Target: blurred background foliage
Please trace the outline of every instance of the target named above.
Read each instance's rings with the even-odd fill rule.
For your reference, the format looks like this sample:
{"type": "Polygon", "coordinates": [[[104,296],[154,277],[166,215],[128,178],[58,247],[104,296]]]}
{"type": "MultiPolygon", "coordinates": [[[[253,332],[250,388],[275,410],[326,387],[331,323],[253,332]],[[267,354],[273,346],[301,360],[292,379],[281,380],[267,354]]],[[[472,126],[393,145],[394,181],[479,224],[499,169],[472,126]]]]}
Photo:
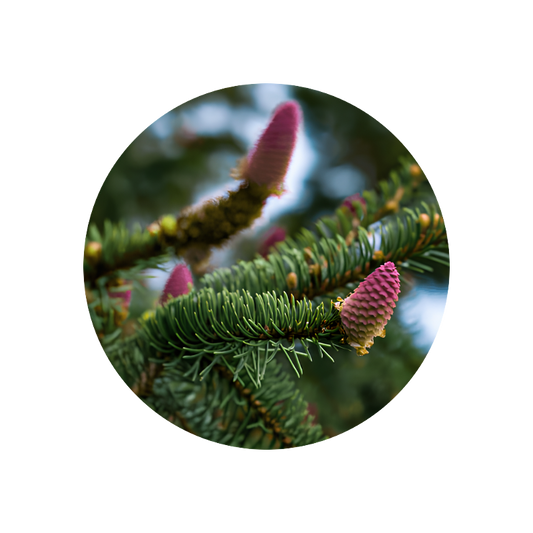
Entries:
{"type": "Polygon", "coordinates": [[[216,190],[229,181],[229,171],[249,149],[267,123],[270,115],[277,104],[291,98],[297,99],[303,109],[305,137],[313,160],[308,176],[301,176],[305,181],[305,189],[297,205],[279,220],[294,230],[335,209],[345,196],[375,185],[378,179],[384,179],[398,162],[398,157],[408,153],[401,143],[386,128],[359,109],[339,99],[310,89],[276,85],[250,85],[225,89],[196,98],[167,113],[138,136],[119,158],[102,187],[90,219],[100,226],[105,218],[115,221],[123,219],[148,223],[164,212],[174,213],[216,190]]]}
{"type": "MultiPolygon", "coordinates": [[[[283,227],[290,236],[303,227],[311,229],[318,218],[334,211],[346,196],[374,187],[396,167],[401,156],[411,156],[398,139],[381,124],[359,109],[337,98],[311,89],[275,84],[259,84],[228,88],[201,96],[170,111],[144,130],[120,156],[103,185],[94,206],[90,221],[102,228],[105,218],[114,221],[124,220],[130,228],[136,221],[145,226],[163,214],[176,214],[185,207],[223,194],[236,184],[229,175],[237,160],[246,154],[267,124],[271,113],[278,104],[289,99],[296,99],[303,110],[304,122],[286,180],[286,193],[280,198],[269,198],[262,217],[250,229],[235,237],[229,245],[214,253],[210,267],[229,266],[239,260],[249,260],[257,253],[263,236],[273,226],[283,227]]],[[[303,376],[297,383],[327,434],[334,436],[364,421],[385,406],[407,383],[419,367],[433,342],[444,309],[449,273],[447,267],[440,267],[431,275],[404,274],[399,304],[389,325],[385,339],[377,339],[368,356],[362,357],[347,353],[332,353],[335,363],[313,354],[313,362],[306,362],[303,376]]],[[[131,323],[147,309],[153,307],[166,280],[165,272],[153,271],[144,291],[134,291],[130,311],[131,323]]]]}

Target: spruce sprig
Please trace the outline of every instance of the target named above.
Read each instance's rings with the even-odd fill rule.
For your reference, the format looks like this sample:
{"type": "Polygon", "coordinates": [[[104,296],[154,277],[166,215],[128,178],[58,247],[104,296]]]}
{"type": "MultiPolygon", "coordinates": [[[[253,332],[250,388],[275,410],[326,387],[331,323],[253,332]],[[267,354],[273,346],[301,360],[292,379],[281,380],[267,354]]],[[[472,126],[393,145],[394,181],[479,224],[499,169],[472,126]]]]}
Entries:
{"type": "Polygon", "coordinates": [[[271,361],[261,383],[261,387],[256,387],[253,380],[244,372],[236,381],[230,366],[210,363],[208,357],[200,362],[196,359],[184,358],[172,359],[171,363],[160,364],[163,355],[151,345],[142,331],[122,341],[103,345],[108,357],[123,379],[145,403],[166,419],[189,432],[212,441],[240,447],[265,449],[293,447],[314,443],[325,439],[322,429],[309,414],[305,400],[296,387],[294,382],[277,361],[271,361]],[[210,371],[200,380],[191,376],[191,368],[199,363],[201,372],[210,365],[210,371]]]}
{"type": "Polygon", "coordinates": [[[171,367],[183,358],[192,361],[187,375],[193,380],[204,379],[216,365],[223,365],[231,371],[235,381],[245,372],[256,388],[260,388],[268,367],[278,353],[284,354],[299,378],[303,372],[300,357],[310,358],[308,343],[316,344],[321,354],[331,358],[325,348],[348,349],[344,344],[339,313],[332,303],[315,305],[305,297],[299,301],[284,292],[279,295],[272,291],[253,295],[246,290],[231,292],[224,288],[218,292],[210,287],[176,298],[157,310],[143,321],[143,330],[153,348],[164,355],[160,362],[166,367],[171,367]]]}
{"type": "MultiPolygon", "coordinates": [[[[298,105],[292,102],[280,107],[254,149],[243,159],[235,176],[241,181],[239,189],[208,203],[160,218],[143,231],[139,226],[129,233],[124,224],[105,223],[102,235],[94,225],[89,228],[84,261],[84,270],[90,311],[103,346],[113,365],[133,391],[159,414],[188,431],[217,442],[243,447],[270,448],[304,445],[326,438],[308,414],[307,405],[287,373],[282,370],[278,354],[286,359],[299,378],[303,372],[302,358],[312,360],[310,346],[315,345],[321,357],[331,358],[331,350],[350,350],[347,323],[341,321],[340,306],[327,299],[355,286],[379,266],[391,260],[401,268],[422,272],[432,271],[431,262],[448,264],[446,231],[436,206],[422,202],[429,187],[418,166],[407,160],[373,191],[365,191],[357,200],[339,207],[335,215],[318,220],[315,233],[305,230],[279,244],[270,255],[204,276],[199,290],[173,298],[142,319],[134,336],[122,338],[120,328],[127,309],[119,293],[140,280],[142,269],[158,267],[173,255],[181,256],[220,245],[256,220],[268,195],[282,193],[282,182],[294,147],[300,116],[298,105]]],[[[359,341],[353,327],[351,342],[359,341]]]]}
{"type": "Polygon", "coordinates": [[[307,404],[291,379],[275,361],[270,364],[260,389],[256,388],[251,379],[245,375],[237,381],[233,381],[233,374],[224,365],[215,365],[209,375],[202,381],[192,380],[189,374],[190,362],[182,358],[176,365],[166,367],[163,373],[154,379],[152,394],[143,399],[150,407],[176,425],[192,433],[215,442],[239,447],[265,449],[294,447],[318,442],[326,438],[321,427],[308,412],[307,404]]]}
{"type": "Polygon", "coordinates": [[[446,234],[443,219],[437,212],[435,206],[423,203],[420,208],[411,209],[405,208],[397,215],[389,217],[367,231],[360,231],[355,239],[349,242],[341,236],[329,237],[317,228],[318,235],[305,229],[293,238],[289,237],[277,245],[275,250],[267,258],[259,257],[251,261],[242,261],[230,268],[222,268],[204,276],[200,282],[202,287],[221,291],[224,287],[233,292],[243,288],[253,293],[273,291],[291,293],[296,299],[311,298],[330,293],[351,283],[356,283],[362,280],[375,269],[388,261],[394,261],[401,268],[416,271],[432,271],[428,262],[446,263],[447,257],[446,234]],[[421,222],[422,214],[433,222],[426,228],[421,222]]]}

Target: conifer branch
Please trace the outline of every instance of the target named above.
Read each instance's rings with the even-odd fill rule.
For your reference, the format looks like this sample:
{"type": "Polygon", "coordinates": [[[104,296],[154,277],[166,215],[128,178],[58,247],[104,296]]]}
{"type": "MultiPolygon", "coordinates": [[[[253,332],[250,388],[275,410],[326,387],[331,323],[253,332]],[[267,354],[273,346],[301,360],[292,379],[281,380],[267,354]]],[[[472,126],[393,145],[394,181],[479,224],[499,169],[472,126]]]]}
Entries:
{"type": "Polygon", "coordinates": [[[340,315],[333,303],[314,306],[308,299],[298,301],[284,293],[278,296],[274,292],[252,295],[246,290],[231,293],[224,288],[218,294],[211,287],[172,300],[166,305],[157,309],[142,322],[142,329],[152,347],[167,357],[164,364],[171,365],[183,358],[191,361],[190,379],[205,379],[214,366],[222,365],[232,369],[234,381],[246,373],[256,388],[260,387],[269,363],[281,352],[285,355],[298,376],[303,372],[299,357],[310,358],[307,343],[314,343],[330,358],[324,347],[349,350],[344,344],[345,334],[340,325],[340,315]],[[304,352],[296,350],[297,341],[303,346],[304,352]]]}
{"type": "Polygon", "coordinates": [[[241,182],[237,191],[231,191],[225,196],[184,211],[179,216],[167,215],[154,222],[143,232],[138,226],[130,235],[123,224],[114,225],[106,221],[103,237],[94,225],[89,228],[89,238],[85,248],[84,272],[85,280],[92,282],[101,277],[117,277],[116,270],[134,268],[151,268],[171,251],[179,257],[192,249],[197,253],[203,250],[208,256],[210,248],[223,245],[235,234],[248,227],[261,215],[262,208],[270,194],[279,195],[283,192],[283,181],[288,168],[295,145],[302,112],[296,102],[287,102],[276,109],[270,122],[247,158],[242,159],[238,168],[234,170],[233,177],[241,182]]]}
{"type": "Polygon", "coordinates": [[[285,359],[299,378],[304,373],[301,358],[312,360],[310,346],[315,345],[321,357],[331,358],[331,350],[356,350],[359,356],[365,354],[376,336],[383,336],[401,287],[396,267],[422,272],[431,272],[430,262],[448,264],[447,239],[443,221],[435,206],[423,202],[430,189],[419,167],[408,160],[375,190],[347,198],[333,216],[323,217],[316,224],[316,233],[306,230],[277,244],[269,255],[203,276],[199,291],[192,288],[192,278],[186,265],[177,265],[168,280],[156,310],[144,314],[134,335],[125,338],[121,327],[128,311],[131,285],[140,282],[144,268],[157,268],[172,255],[198,258],[198,264],[208,256],[212,247],[220,246],[257,219],[268,196],[283,193],[283,181],[294,147],[301,113],[296,102],[280,105],[259,141],[233,174],[241,186],[223,197],[174,215],[163,216],[144,230],[137,226],[130,233],[123,223],[115,224],[106,221],[102,235],[94,225],[89,228],[84,260],[87,299],[91,317],[109,359],[127,384],[146,404],[173,423],[198,436],[229,445],[256,448],[293,447],[323,440],[325,435],[309,414],[306,402],[280,364],[278,354],[285,359]],[[356,288],[345,300],[318,302],[320,296],[336,297],[340,292],[356,288]]]}
{"type": "Polygon", "coordinates": [[[154,380],[152,394],[142,397],[143,401],[162,416],[191,433],[213,441],[234,446],[254,448],[282,448],[305,445],[326,439],[320,425],[315,423],[307,408],[307,404],[293,383],[279,365],[274,362],[270,365],[261,389],[257,389],[247,376],[238,381],[234,381],[232,371],[226,366],[214,365],[208,377],[201,382],[192,380],[189,374],[190,362],[182,358],[177,365],[159,365],[162,369],[154,380]]]}
{"type": "Polygon", "coordinates": [[[423,204],[421,208],[410,209],[404,208],[398,215],[391,217],[378,226],[358,233],[357,237],[348,241],[340,236],[330,237],[319,229],[319,236],[305,229],[294,238],[287,238],[276,246],[276,250],[266,258],[260,257],[248,262],[242,261],[230,269],[222,268],[204,276],[201,281],[201,287],[209,287],[219,291],[226,287],[231,292],[243,288],[255,294],[271,291],[286,292],[298,299],[305,297],[310,299],[333,292],[349,284],[361,281],[374,270],[388,261],[392,261],[401,269],[407,268],[420,272],[433,270],[428,262],[447,263],[447,239],[443,220],[434,207],[423,204]]]}

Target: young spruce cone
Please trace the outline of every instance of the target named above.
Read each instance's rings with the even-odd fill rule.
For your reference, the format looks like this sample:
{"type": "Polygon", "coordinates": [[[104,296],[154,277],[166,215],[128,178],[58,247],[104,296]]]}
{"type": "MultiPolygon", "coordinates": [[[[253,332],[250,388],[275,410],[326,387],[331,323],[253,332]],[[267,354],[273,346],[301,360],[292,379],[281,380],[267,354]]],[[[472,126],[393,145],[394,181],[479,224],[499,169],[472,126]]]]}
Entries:
{"type": "Polygon", "coordinates": [[[400,293],[400,286],[399,275],[393,262],[389,261],[378,268],[365,279],[354,292],[343,301],[336,304],[340,311],[342,325],[347,335],[349,344],[355,348],[358,355],[368,354],[368,349],[373,345],[375,336],[385,337],[384,327],[393,314],[393,309],[400,293]]]}
{"type": "Polygon", "coordinates": [[[171,299],[175,298],[181,295],[188,294],[191,290],[193,286],[193,279],[190,270],[186,264],[177,264],[174,268],[165,285],[158,304],[163,305],[171,299]]]}

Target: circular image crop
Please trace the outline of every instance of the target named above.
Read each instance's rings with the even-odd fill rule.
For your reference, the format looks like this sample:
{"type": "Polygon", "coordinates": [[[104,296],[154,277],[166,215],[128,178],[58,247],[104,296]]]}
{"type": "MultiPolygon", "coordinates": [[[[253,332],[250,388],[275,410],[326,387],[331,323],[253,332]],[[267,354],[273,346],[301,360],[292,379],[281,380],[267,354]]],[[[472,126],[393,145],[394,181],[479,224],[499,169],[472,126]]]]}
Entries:
{"type": "Polygon", "coordinates": [[[228,88],[201,96],[168,112],[143,131],[120,156],[100,190],[91,215],[84,252],[84,282],[90,317],[108,359],[132,392],[158,414],[183,430],[218,443],[245,448],[276,449],[306,445],[329,439],[364,422],[394,398],[420,367],[435,337],[445,305],[449,274],[449,260],[446,230],[439,206],[424,172],[397,138],[373,118],[346,102],[314,90],[287,85],[261,84],[228,88]]]}

